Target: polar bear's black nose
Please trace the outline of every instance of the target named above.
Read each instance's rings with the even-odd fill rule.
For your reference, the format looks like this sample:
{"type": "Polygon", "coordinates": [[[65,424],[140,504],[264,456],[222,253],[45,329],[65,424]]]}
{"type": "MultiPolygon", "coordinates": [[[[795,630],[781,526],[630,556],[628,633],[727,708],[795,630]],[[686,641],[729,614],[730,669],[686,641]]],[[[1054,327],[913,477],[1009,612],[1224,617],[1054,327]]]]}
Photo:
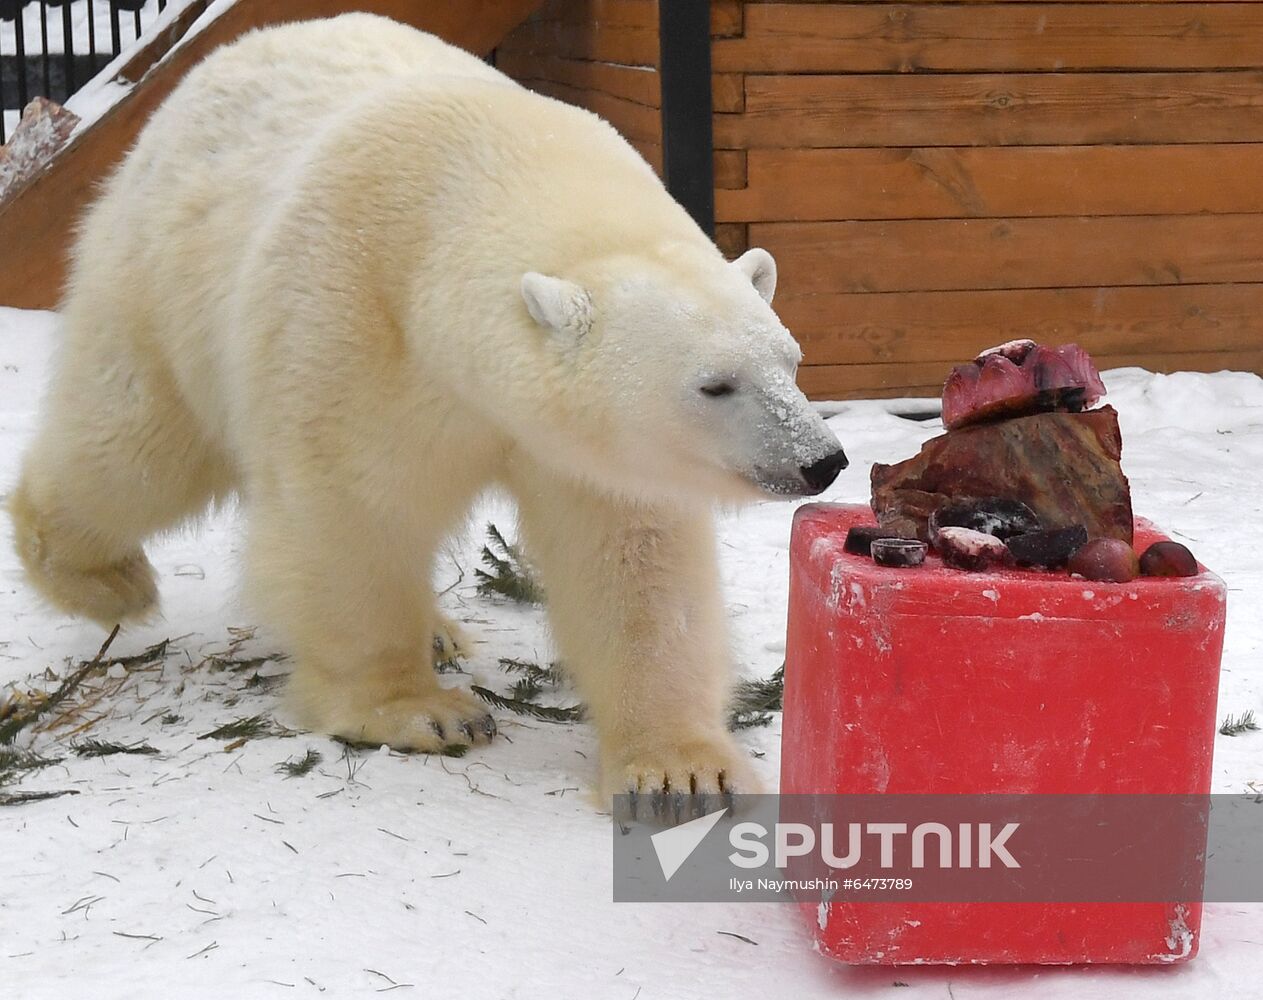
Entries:
{"type": "Polygon", "coordinates": [[[814,493],[820,493],[833,483],[841,471],[848,467],[849,462],[843,450],[839,450],[812,464],[801,468],[801,474],[804,480],[814,493]]]}

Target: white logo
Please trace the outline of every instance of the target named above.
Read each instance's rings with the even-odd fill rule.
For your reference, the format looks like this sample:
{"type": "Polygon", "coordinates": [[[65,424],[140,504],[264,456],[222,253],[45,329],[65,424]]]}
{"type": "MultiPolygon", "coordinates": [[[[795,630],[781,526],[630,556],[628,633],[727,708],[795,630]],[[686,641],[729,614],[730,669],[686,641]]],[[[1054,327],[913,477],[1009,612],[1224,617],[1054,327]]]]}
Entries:
{"type": "Polygon", "coordinates": [[[696,849],[722,816],[727,812],[727,807],[675,827],[653,834],[650,838],[658,858],[665,880],[669,881],[696,849]]]}

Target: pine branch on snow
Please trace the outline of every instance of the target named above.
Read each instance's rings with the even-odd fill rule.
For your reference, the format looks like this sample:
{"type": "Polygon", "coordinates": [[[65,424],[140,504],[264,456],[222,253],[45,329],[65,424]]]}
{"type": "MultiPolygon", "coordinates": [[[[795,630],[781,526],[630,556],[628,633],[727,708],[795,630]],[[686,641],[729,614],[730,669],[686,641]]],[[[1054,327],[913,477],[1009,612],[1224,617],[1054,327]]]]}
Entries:
{"type": "Polygon", "coordinates": [[[290,758],[277,765],[277,771],[283,774],[288,778],[295,778],[305,776],[321,763],[323,759],[323,755],[313,748],[309,748],[303,757],[296,759],[290,758]]]}
{"type": "Polygon", "coordinates": [[[731,731],[769,725],[772,719],[772,712],[781,710],[784,686],[784,663],[772,676],[765,680],[748,680],[739,682],[735,687],[729,705],[728,727],[731,731]]]}
{"type": "Polygon", "coordinates": [[[1219,733],[1225,736],[1235,737],[1250,731],[1258,731],[1261,727],[1256,723],[1254,710],[1247,710],[1238,717],[1228,715],[1219,729],[1219,733]]]}
{"type": "Polygon", "coordinates": [[[544,597],[542,589],[535,579],[531,568],[518,548],[506,540],[495,524],[487,524],[488,541],[482,551],[482,560],[487,569],[475,569],[479,593],[486,597],[500,597],[519,603],[535,605],[542,604],[544,597]]]}
{"type": "Polygon", "coordinates": [[[81,757],[100,757],[118,754],[143,755],[150,756],[159,754],[159,750],[147,744],[124,744],[94,739],[88,739],[71,746],[72,752],[81,757]]]}
{"type": "Polygon", "coordinates": [[[580,721],[584,716],[584,707],[578,704],[567,706],[553,706],[541,705],[529,699],[501,695],[487,688],[474,684],[470,690],[481,699],[494,707],[546,721],[562,723],[580,721]]]}

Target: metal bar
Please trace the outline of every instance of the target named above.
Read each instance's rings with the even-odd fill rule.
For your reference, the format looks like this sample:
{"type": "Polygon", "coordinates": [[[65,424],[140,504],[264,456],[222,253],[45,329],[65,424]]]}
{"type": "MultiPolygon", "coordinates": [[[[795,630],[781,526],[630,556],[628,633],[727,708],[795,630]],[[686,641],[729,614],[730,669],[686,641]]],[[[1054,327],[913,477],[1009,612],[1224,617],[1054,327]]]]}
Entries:
{"type": "Polygon", "coordinates": [[[111,42],[112,51],[111,58],[116,57],[120,54],[121,50],[120,23],[120,14],[117,0],[110,0],[111,42]]]}
{"type": "Polygon", "coordinates": [[[95,76],[98,67],[97,58],[95,19],[95,4],[94,0],[89,0],[87,7],[87,19],[89,39],[89,62],[91,75],[95,76]]]}
{"type": "Polygon", "coordinates": [[[661,116],[664,180],[669,191],[709,237],[714,235],[714,186],[709,1],[705,0],[659,0],[659,70],[661,86],[661,116]]]}
{"type": "Polygon", "coordinates": [[[18,16],[15,22],[15,46],[17,69],[17,84],[19,103],[19,114],[28,102],[29,98],[27,79],[27,56],[25,42],[24,9],[19,8],[18,16]]]}
{"type": "Polygon", "coordinates": [[[48,10],[46,0],[40,0],[39,6],[42,50],[43,84],[43,96],[49,96],[51,89],[51,81],[48,30],[48,10]]]}
{"type": "MultiPolygon", "coordinates": [[[[8,104],[6,98],[3,69],[4,68],[0,67],[0,147],[6,142],[6,121],[5,116],[7,112],[8,104]]],[[[14,60],[20,73],[22,67],[14,60]]]]}
{"type": "Polygon", "coordinates": [[[64,103],[76,90],[73,26],[71,16],[71,3],[67,0],[62,5],[62,26],[65,92],[60,99],[64,103]]]}

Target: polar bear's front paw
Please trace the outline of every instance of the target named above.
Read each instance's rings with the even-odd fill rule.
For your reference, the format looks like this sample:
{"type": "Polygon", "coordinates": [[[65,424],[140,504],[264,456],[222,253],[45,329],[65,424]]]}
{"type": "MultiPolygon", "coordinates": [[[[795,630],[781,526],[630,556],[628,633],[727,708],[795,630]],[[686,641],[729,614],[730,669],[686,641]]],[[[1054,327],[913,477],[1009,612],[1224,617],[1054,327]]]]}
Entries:
{"type": "Polygon", "coordinates": [[[485,705],[463,690],[442,688],[424,694],[400,696],[339,720],[332,728],[332,734],[354,742],[390,745],[393,749],[434,753],[450,753],[456,749],[489,742],[497,733],[496,724],[485,705]]]}
{"type": "Polygon", "coordinates": [[[626,795],[625,807],[635,818],[659,822],[678,823],[706,814],[731,802],[733,794],[759,792],[759,785],[746,756],[733,742],[725,738],[684,741],[639,754],[608,769],[604,783],[607,794],[626,795]]]}

